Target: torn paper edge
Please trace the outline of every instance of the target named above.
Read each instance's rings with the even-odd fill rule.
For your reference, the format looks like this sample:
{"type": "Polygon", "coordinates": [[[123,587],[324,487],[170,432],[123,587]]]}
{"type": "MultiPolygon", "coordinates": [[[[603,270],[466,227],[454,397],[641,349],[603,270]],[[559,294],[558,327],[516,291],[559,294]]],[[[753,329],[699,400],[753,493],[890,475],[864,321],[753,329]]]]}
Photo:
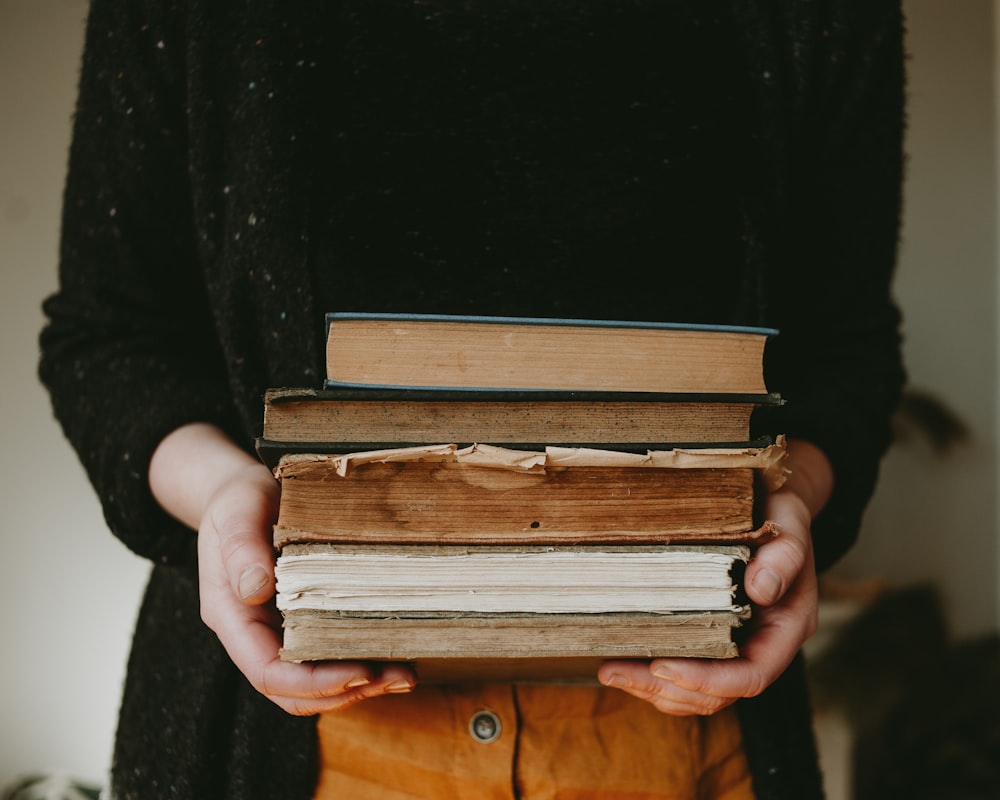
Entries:
{"type": "Polygon", "coordinates": [[[543,452],[517,450],[479,443],[460,448],[455,443],[396,448],[341,454],[319,454],[297,453],[282,456],[273,472],[279,480],[299,464],[327,463],[335,474],[345,478],[354,467],[364,464],[398,462],[453,462],[486,468],[505,469],[529,473],[543,472],[548,468],[564,468],[600,466],[699,469],[751,468],[759,471],[769,489],[774,490],[782,486],[790,472],[785,465],[787,450],[785,436],[778,436],[772,445],[755,448],[685,448],[637,453],[589,448],[549,447],[543,452]]]}

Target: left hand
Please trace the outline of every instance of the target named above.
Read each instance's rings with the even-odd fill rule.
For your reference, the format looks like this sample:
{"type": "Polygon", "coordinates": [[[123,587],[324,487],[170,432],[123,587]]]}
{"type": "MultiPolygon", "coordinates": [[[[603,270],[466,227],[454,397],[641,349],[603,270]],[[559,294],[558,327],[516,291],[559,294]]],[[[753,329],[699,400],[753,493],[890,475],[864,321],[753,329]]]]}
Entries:
{"type": "Polygon", "coordinates": [[[810,528],[811,520],[826,501],[832,488],[832,473],[825,457],[816,447],[800,441],[790,451],[790,463],[794,465],[793,454],[801,455],[804,468],[798,475],[794,470],[786,486],[768,496],[764,514],[777,525],[777,537],[761,545],[754,553],[745,573],[746,590],[753,606],[750,635],[741,648],[741,657],[725,660],[674,658],[606,661],[598,670],[598,679],[607,686],[619,688],[654,705],[661,712],[678,715],[710,715],[734,703],[737,699],[759,695],[785,670],[817,626],[818,590],[810,528]]]}

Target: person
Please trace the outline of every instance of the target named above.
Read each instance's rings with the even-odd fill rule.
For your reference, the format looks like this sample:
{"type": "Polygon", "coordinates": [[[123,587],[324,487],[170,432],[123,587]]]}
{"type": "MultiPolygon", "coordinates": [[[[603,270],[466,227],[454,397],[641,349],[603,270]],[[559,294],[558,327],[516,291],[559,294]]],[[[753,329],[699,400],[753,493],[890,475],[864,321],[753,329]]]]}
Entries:
{"type": "Polygon", "coordinates": [[[92,0],[65,192],[58,290],[45,301],[39,372],[59,420],[95,486],[110,530],[153,565],[136,626],[121,707],[110,786],[112,798],[524,797],[819,798],[822,792],[800,647],[816,627],[817,575],[850,548],[890,438],[888,421],[903,383],[898,313],[891,292],[899,226],[904,116],[903,19],[898,0],[742,0],[738,2],[358,0],[314,4],[92,0]],[[756,550],[745,575],[755,619],[741,658],[723,662],[677,659],[604,663],[591,686],[427,687],[406,664],[283,663],[269,537],[280,489],[253,453],[265,388],[321,384],[323,313],[332,310],[427,312],[760,324],[779,329],[766,354],[767,385],[787,402],[754,418],[755,433],[787,434],[792,475],[764,508],[781,533],[756,550]],[[485,711],[497,739],[487,745],[468,730],[470,715],[485,711]]]}

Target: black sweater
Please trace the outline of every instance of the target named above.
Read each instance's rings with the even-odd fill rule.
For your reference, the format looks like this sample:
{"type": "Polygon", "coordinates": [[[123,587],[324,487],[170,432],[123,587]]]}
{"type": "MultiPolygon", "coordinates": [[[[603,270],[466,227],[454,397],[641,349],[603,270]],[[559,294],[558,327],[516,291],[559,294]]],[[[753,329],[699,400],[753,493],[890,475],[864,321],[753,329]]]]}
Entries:
{"type": "MultiPolygon", "coordinates": [[[[136,631],[115,751],[114,792],[121,798],[309,798],[316,775],[315,721],[288,716],[252,690],[199,619],[193,535],[158,508],[145,480],[150,456],[163,436],[188,421],[214,421],[249,449],[260,430],[262,393],[268,386],[318,386],[322,370],[322,313],[337,307],[755,323],[780,329],[767,354],[768,385],[788,403],[754,420],[759,431],[807,438],[828,452],[836,472],[835,496],[813,527],[818,566],[829,567],[852,543],[889,437],[888,419],[902,385],[897,314],[890,291],[899,223],[903,113],[902,18],[894,0],[754,2],[496,2],[483,11],[461,2],[402,0],[303,4],[94,0],[91,10],[65,198],[59,291],[46,302],[40,373],[65,431],[89,473],[113,533],[155,565],[136,631]],[[623,83],[596,84],[607,64],[573,61],[579,41],[597,31],[607,57],[624,58],[645,77],[625,103],[623,83]],[[431,77],[435,69],[480,105],[458,107],[431,77]],[[542,5],[559,25],[533,11],[530,37],[511,22],[542,5]],[[615,28],[620,15],[648,14],[639,28],[615,28]],[[517,115],[534,100],[534,117],[517,115]],[[461,225],[440,224],[452,212],[461,225]]],[[[759,797],[803,799],[819,793],[800,663],[761,696],[738,704],[759,797]]]]}

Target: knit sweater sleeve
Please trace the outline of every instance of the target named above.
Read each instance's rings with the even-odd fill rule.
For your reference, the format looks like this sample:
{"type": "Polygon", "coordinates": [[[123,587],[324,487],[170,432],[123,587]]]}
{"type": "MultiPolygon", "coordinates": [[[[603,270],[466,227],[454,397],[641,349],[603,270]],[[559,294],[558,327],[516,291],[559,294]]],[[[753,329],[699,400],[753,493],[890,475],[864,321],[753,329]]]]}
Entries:
{"type": "Polygon", "coordinates": [[[782,142],[790,159],[773,238],[778,243],[768,279],[768,321],[780,330],[767,356],[768,383],[785,397],[787,405],[762,417],[760,426],[815,442],[829,455],[835,470],[835,494],[813,526],[818,569],[825,569],[844,553],[855,540],[864,508],[874,491],[880,458],[890,444],[890,420],[904,381],[899,332],[900,316],[890,291],[897,253],[903,154],[903,25],[898,0],[855,1],[828,5],[820,23],[803,16],[783,28],[793,32],[783,52],[790,73],[803,77],[798,85],[785,81],[785,96],[799,95],[783,122],[788,137],[782,142]]]}
{"type": "Polygon", "coordinates": [[[216,340],[192,226],[185,139],[182,17],[170,3],[152,11],[143,4],[95,0],[89,15],[64,200],[58,290],[43,303],[47,322],[41,334],[40,377],[50,393],[54,411],[98,493],[108,525],[135,552],[161,563],[187,562],[194,558],[194,536],[159,509],[148,488],[147,471],[155,446],[174,428],[194,420],[210,421],[232,430],[234,417],[224,363],[216,340]]]}

